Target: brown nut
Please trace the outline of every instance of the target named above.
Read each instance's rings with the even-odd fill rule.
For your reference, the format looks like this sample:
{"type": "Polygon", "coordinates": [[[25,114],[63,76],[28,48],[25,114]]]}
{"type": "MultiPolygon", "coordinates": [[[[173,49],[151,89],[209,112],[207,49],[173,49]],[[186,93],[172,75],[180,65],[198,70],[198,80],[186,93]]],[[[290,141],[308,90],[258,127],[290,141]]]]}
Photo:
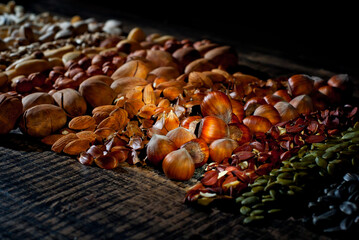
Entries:
{"type": "Polygon", "coordinates": [[[238,61],[238,57],[235,50],[230,46],[221,46],[212,49],[205,53],[204,58],[215,64],[217,66],[221,66],[226,69],[227,68],[236,65],[238,61]]]}
{"type": "Polygon", "coordinates": [[[61,128],[65,125],[67,121],[67,117],[65,111],[61,108],[57,106],[49,104],[41,104],[33,107],[25,111],[20,119],[19,127],[22,132],[31,136],[36,137],[44,137],[56,131],[61,128]]]}
{"type": "Polygon", "coordinates": [[[69,117],[74,117],[79,116],[85,114],[85,113],[87,109],[87,104],[85,100],[78,91],[75,90],[70,88],[66,88],[56,92],[51,96],[55,99],[55,101],[66,113],[69,117]]]}
{"type": "Polygon", "coordinates": [[[14,96],[4,93],[5,94],[0,94],[0,134],[6,134],[12,130],[16,124],[17,120],[22,113],[23,109],[22,103],[20,99],[14,96]]]}
{"type": "Polygon", "coordinates": [[[116,96],[115,92],[113,91],[111,87],[104,82],[96,78],[92,78],[86,80],[80,84],[79,91],[80,93],[90,105],[94,108],[98,106],[112,104],[113,101],[116,96]]]}
{"type": "Polygon", "coordinates": [[[23,110],[24,111],[36,105],[43,104],[54,104],[54,100],[52,96],[50,94],[43,92],[35,92],[37,93],[32,93],[22,98],[23,110]]]}

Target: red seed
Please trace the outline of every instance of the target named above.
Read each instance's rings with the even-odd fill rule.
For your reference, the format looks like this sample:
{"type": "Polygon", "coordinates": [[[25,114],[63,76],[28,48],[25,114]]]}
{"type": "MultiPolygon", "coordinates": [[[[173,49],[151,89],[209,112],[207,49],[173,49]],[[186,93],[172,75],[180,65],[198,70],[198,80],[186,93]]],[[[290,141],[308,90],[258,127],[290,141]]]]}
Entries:
{"type": "Polygon", "coordinates": [[[201,181],[202,184],[208,186],[214,185],[217,182],[218,178],[218,172],[214,170],[210,170],[212,171],[205,172],[203,177],[201,181]]]}
{"type": "Polygon", "coordinates": [[[327,138],[323,135],[312,135],[308,136],[305,140],[306,143],[318,143],[323,141],[327,138]]]}

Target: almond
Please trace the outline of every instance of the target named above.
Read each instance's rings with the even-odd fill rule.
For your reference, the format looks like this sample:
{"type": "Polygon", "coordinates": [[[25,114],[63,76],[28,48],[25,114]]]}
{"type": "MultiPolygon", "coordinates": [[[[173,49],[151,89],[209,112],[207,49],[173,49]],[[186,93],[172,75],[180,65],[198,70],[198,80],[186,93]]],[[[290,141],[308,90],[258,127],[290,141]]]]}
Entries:
{"type": "Polygon", "coordinates": [[[98,128],[103,128],[105,127],[114,129],[116,131],[120,130],[120,126],[121,127],[119,123],[116,118],[117,117],[111,116],[103,120],[99,123],[98,128]]]}
{"type": "Polygon", "coordinates": [[[64,147],[63,152],[70,155],[77,155],[81,153],[82,152],[86,151],[90,146],[90,140],[88,139],[76,139],[70,142],[64,147]]]}
{"type": "Polygon", "coordinates": [[[92,131],[90,131],[86,130],[88,131],[83,131],[76,133],[76,136],[80,139],[86,139],[90,140],[90,143],[94,143],[97,140],[101,141],[102,140],[101,137],[96,134],[92,131]]]}
{"type": "Polygon", "coordinates": [[[69,122],[68,127],[75,130],[81,130],[86,129],[96,124],[96,123],[95,119],[91,116],[87,115],[82,115],[84,116],[79,116],[74,118],[69,122]]]}
{"type": "Polygon", "coordinates": [[[62,152],[65,146],[70,142],[78,138],[75,133],[71,133],[67,134],[62,136],[64,137],[59,138],[52,146],[51,150],[58,153],[62,152]]]}
{"type": "Polygon", "coordinates": [[[49,135],[41,139],[41,142],[47,145],[51,145],[50,146],[54,144],[56,141],[64,136],[63,134],[52,134],[50,135],[49,135]]]}

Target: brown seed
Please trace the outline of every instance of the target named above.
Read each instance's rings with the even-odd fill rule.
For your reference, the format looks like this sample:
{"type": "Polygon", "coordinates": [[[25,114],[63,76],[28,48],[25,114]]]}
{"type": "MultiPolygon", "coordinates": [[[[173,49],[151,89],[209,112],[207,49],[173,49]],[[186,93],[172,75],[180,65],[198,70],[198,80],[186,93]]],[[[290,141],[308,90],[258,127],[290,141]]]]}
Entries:
{"type": "Polygon", "coordinates": [[[55,142],[52,146],[51,150],[58,153],[62,152],[65,146],[70,142],[74,140],[78,139],[78,138],[75,133],[71,133],[64,135],[56,141],[55,142]]]}
{"type": "Polygon", "coordinates": [[[86,129],[96,124],[96,123],[95,119],[91,116],[87,115],[82,115],[84,116],[79,116],[72,119],[68,124],[69,128],[76,130],[81,130],[86,129]]]}
{"type": "Polygon", "coordinates": [[[77,155],[81,153],[82,152],[86,151],[90,146],[90,140],[88,139],[76,139],[70,142],[64,147],[63,152],[70,155],[77,155]]]}
{"type": "Polygon", "coordinates": [[[83,131],[76,133],[76,136],[80,139],[86,139],[90,140],[90,142],[91,144],[95,142],[96,140],[101,141],[102,139],[96,134],[92,131],[86,130],[87,131],[83,131]]]}
{"type": "Polygon", "coordinates": [[[51,134],[53,135],[49,135],[41,139],[41,142],[47,145],[51,145],[50,146],[54,144],[57,140],[64,136],[63,134],[51,134]]]}
{"type": "Polygon", "coordinates": [[[116,131],[121,130],[120,127],[121,127],[119,123],[116,118],[117,117],[111,116],[103,120],[98,124],[98,128],[111,128],[115,130],[116,131]]]}

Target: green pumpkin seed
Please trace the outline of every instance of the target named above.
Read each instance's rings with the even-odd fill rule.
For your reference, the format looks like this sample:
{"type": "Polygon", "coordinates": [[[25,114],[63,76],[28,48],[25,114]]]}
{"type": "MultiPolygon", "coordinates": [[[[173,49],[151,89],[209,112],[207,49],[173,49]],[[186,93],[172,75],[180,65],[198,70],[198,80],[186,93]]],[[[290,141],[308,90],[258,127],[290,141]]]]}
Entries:
{"type": "Polygon", "coordinates": [[[263,186],[267,184],[268,183],[268,179],[262,178],[257,178],[252,184],[248,184],[248,186],[253,188],[254,187],[259,186],[263,186]]]}
{"type": "Polygon", "coordinates": [[[358,151],[359,149],[359,144],[353,144],[349,146],[348,149],[348,150],[353,151],[358,151]]]}
{"type": "Polygon", "coordinates": [[[265,210],[259,209],[255,209],[257,210],[253,210],[250,214],[250,216],[254,216],[263,215],[264,211],[265,210]]]}
{"type": "Polygon", "coordinates": [[[268,214],[274,214],[282,212],[282,209],[270,209],[269,211],[268,209],[268,214]]]}
{"type": "Polygon", "coordinates": [[[240,209],[240,213],[243,215],[247,215],[251,212],[251,208],[250,208],[246,206],[242,206],[240,209]]]}
{"type": "Polygon", "coordinates": [[[276,200],[273,198],[268,198],[260,200],[263,202],[261,203],[266,203],[273,202],[276,200]]]}
{"type": "Polygon", "coordinates": [[[238,196],[240,197],[237,197],[235,201],[237,202],[235,203],[239,203],[244,200],[244,197],[242,196],[238,196]]]}
{"type": "MultiPolygon", "coordinates": [[[[299,150],[297,154],[298,158],[302,158],[308,151],[308,146],[306,145],[304,146],[299,150]]],[[[290,162],[290,159],[289,160],[290,162]]]]}
{"type": "Polygon", "coordinates": [[[241,195],[244,197],[247,197],[254,196],[255,193],[250,191],[249,192],[245,192],[241,195]]]}
{"type": "Polygon", "coordinates": [[[263,220],[264,218],[264,216],[258,215],[254,216],[250,216],[246,217],[243,221],[244,224],[249,224],[255,221],[263,220]]]}
{"type": "Polygon", "coordinates": [[[257,187],[253,187],[251,190],[252,193],[253,191],[254,195],[256,193],[264,190],[264,186],[255,186],[257,187]]]}
{"type": "Polygon", "coordinates": [[[295,195],[295,192],[293,190],[289,190],[288,189],[287,194],[291,196],[295,195]]]}
{"type": "Polygon", "coordinates": [[[281,185],[285,186],[289,186],[289,185],[293,184],[293,179],[292,181],[293,177],[290,178],[292,179],[280,179],[280,178],[275,181],[281,185]]]}
{"type": "Polygon", "coordinates": [[[326,159],[330,159],[335,157],[336,155],[336,153],[332,152],[325,152],[322,156],[322,158],[326,159]]]}
{"type": "Polygon", "coordinates": [[[264,189],[264,191],[268,191],[276,187],[280,186],[280,184],[275,181],[273,182],[268,184],[264,189]]]}
{"type": "Polygon", "coordinates": [[[250,207],[253,209],[263,208],[265,205],[262,203],[258,203],[252,206],[250,207]]]}
{"type": "Polygon", "coordinates": [[[270,188],[269,193],[271,197],[271,198],[276,199],[277,195],[277,192],[273,189],[271,189],[270,188]]]}
{"type": "Polygon", "coordinates": [[[342,139],[344,140],[348,139],[352,139],[356,137],[359,137],[359,131],[355,131],[353,132],[349,132],[343,135],[342,139]]]}
{"type": "Polygon", "coordinates": [[[286,179],[292,179],[293,177],[293,175],[289,172],[282,172],[284,173],[280,173],[277,177],[277,178],[286,179]]]}
{"type": "Polygon", "coordinates": [[[257,196],[250,196],[248,197],[247,197],[241,201],[241,204],[244,205],[252,205],[260,201],[260,198],[257,196]]]}
{"type": "Polygon", "coordinates": [[[308,166],[312,163],[310,162],[293,162],[292,165],[292,169],[295,170],[303,170],[308,169],[308,166]]]}
{"type": "Polygon", "coordinates": [[[328,163],[326,160],[320,157],[317,157],[315,160],[316,164],[320,167],[322,168],[326,168],[328,163]]]}
{"type": "Polygon", "coordinates": [[[314,162],[315,160],[315,156],[316,158],[315,154],[311,153],[308,154],[303,157],[302,157],[300,161],[303,162],[314,162]]]}

